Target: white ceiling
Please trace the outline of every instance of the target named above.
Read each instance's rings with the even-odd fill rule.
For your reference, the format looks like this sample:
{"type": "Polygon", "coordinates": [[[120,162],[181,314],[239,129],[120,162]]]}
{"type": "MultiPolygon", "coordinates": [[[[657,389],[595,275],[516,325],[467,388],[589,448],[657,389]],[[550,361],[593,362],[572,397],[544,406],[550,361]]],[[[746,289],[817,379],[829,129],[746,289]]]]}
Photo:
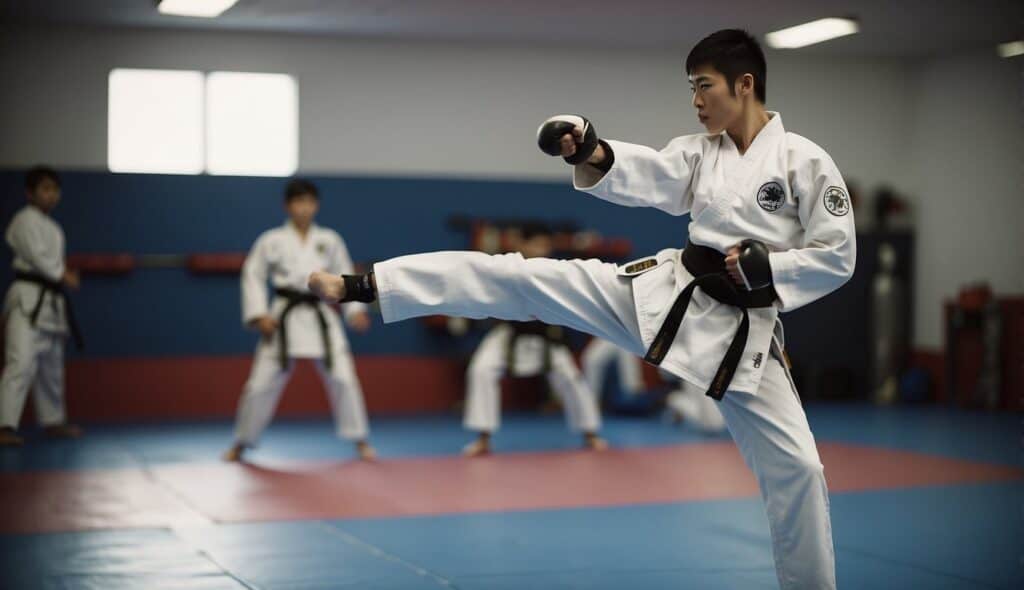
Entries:
{"type": "Polygon", "coordinates": [[[855,16],[861,21],[862,33],[801,50],[817,54],[909,57],[935,55],[988,47],[1006,41],[1024,38],[1024,1],[1020,0],[758,0],[623,0],[242,0],[216,20],[163,16],[156,11],[156,0],[0,0],[0,18],[9,23],[54,24],[124,27],[179,27],[193,29],[237,30],[425,40],[494,42],[520,44],[580,44],[590,46],[633,46],[687,48],[714,29],[742,27],[759,36],[770,31],[828,16],[855,16]]]}

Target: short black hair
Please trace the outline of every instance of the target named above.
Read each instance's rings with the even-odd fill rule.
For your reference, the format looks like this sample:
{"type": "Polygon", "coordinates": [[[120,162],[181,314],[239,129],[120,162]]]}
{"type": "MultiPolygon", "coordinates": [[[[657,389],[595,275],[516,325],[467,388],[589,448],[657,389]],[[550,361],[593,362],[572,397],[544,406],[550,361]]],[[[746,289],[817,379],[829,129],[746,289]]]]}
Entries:
{"type": "Polygon", "coordinates": [[[520,223],[520,231],[522,239],[527,240],[537,237],[552,237],[553,233],[551,227],[547,224],[541,221],[532,220],[520,223]]]}
{"type": "Polygon", "coordinates": [[[300,178],[293,178],[287,183],[285,190],[285,203],[289,202],[298,196],[308,194],[319,200],[319,193],[317,187],[311,181],[300,178]]]}
{"type": "Polygon", "coordinates": [[[25,188],[30,192],[34,192],[39,185],[46,179],[52,180],[59,188],[61,184],[60,178],[55,169],[45,165],[35,165],[26,172],[25,179],[25,188]]]}
{"type": "Polygon", "coordinates": [[[726,29],[715,32],[701,40],[690,52],[686,60],[686,72],[691,75],[698,67],[709,65],[724,75],[728,82],[731,95],[735,95],[735,81],[745,73],[753,75],[755,95],[761,103],[766,103],[766,62],[763,51],[756,39],[747,32],[739,29],[726,29]]]}

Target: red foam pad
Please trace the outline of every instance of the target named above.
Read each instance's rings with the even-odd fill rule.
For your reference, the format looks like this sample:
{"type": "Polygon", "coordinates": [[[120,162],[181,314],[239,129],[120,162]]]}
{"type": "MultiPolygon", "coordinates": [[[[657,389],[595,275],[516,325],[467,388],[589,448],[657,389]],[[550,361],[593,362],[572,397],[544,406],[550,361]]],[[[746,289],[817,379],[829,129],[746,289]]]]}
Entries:
{"type": "Polygon", "coordinates": [[[438,330],[447,331],[449,319],[448,316],[440,315],[423,316],[420,321],[426,326],[432,329],[438,330]]]}
{"type": "Polygon", "coordinates": [[[126,253],[108,254],[84,254],[71,254],[67,256],[66,263],[68,267],[87,275],[123,275],[132,273],[136,266],[135,256],[126,253]]]}
{"type": "Polygon", "coordinates": [[[633,249],[631,241],[624,238],[611,238],[603,241],[584,251],[588,256],[604,259],[624,259],[630,256],[633,249]]]}
{"type": "Polygon", "coordinates": [[[239,274],[246,257],[246,253],[200,253],[186,256],[186,267],[190,272],[198,274],[239,274]]]}

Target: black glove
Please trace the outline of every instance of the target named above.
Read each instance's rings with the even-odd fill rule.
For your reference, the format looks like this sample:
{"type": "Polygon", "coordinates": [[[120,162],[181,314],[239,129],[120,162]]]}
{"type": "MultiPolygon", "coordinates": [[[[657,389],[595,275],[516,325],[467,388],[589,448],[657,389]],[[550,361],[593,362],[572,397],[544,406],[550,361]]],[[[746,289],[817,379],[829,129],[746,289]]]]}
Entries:
{"type": "Polygon", "coordinates": [[[585,163],[593,154],[599,144],[599,140],[593,126],[586,118],[579,115],[556,115],[545,121],[538,129],[537,138],[540,149],[551,156],[557,156],[561,154],[561,138],[567,134],[573,135],[573,130],[578,127],[583,130],[583,143],[576,143],[576,153],[563,159],[571,165],[577,165],[585,163]]]}
{"type": "Polygon", "coordinates": [[[765,244],[756,240],[748,239],[739,243],[740,253],[738,257],[738,268],[748,290],[757,290],[772,285],[772,275],[769,257],[769,252],[765,244]]]}

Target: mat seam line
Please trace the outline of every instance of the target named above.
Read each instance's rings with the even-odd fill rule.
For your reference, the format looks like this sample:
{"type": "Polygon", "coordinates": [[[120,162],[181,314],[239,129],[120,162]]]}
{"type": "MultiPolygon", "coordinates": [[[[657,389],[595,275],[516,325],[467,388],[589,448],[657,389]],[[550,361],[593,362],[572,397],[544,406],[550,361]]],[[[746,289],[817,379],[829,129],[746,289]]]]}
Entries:
{"type": "Polygon", "coordinates": [[[396,563],[421,576],[430,578],[440,586],[446,588],[458,589],[454,582],[440,574],[399,557],[342,529],[335,525],[324,521],[316,521],[316,524],[329,533],[338,537],[353,546],[359,546],[367,550],[373,555],[388,561],[396,563]]]}

